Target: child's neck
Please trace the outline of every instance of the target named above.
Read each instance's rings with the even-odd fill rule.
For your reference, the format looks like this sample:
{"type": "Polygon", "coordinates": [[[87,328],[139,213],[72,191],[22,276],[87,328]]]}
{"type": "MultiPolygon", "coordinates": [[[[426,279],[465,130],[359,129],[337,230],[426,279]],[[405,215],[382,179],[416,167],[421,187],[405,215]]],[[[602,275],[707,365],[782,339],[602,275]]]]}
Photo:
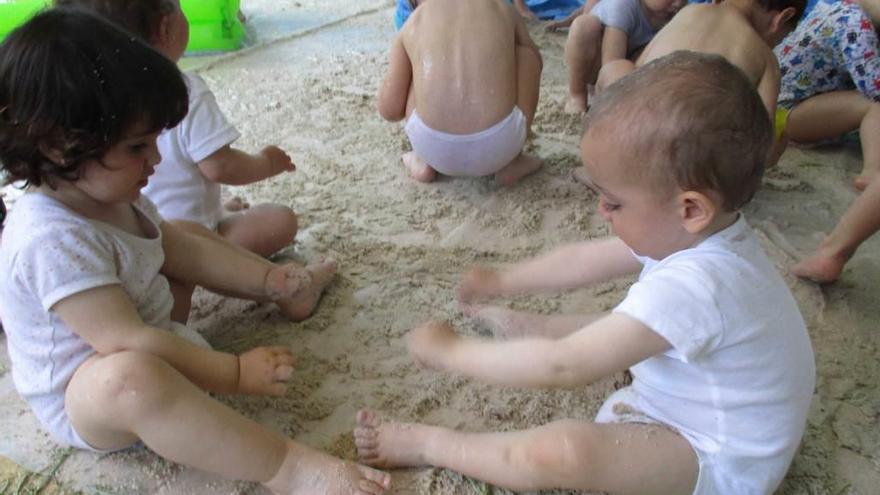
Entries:
{"type": "Polygon", "coordinates": [[[730,212],[723,212],[716,215],[712,222],[701,232],[697,235],[697,239],[693,246],[698,245],[706,239],[730,227],[739,219],[740,214],[737,210],[730,212]]]}
{"type": "Polygon", "coordinates": [[[130,205],[126,203],[112,203],[110,204],[99,201],[89,196],[68,181],[59,181],[55,190],[45,184],[31,189],[31,191],[38,192],[56,200],[75,212],[89,219],[101,221],[112,224],[117,223],[113,220],[117,217],[117,212],[122,208],[128,208],[130,205]]]}

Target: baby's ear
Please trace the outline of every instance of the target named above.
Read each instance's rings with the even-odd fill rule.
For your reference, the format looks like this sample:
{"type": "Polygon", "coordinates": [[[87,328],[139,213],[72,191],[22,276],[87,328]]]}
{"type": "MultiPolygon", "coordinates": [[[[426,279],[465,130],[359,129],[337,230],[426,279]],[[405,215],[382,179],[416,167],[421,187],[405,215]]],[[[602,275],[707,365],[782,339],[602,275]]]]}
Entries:
{"type": "Polygon", "coordinates": [[[66,165],[63,152],[57,145],[56,143],[52,143],[49,139],[41,139],[38,143],[38,148],[41,154],[47,159],[57,165],[62,167],[66,165]]]}
{"type": "Polygon", "coordinates": [[[678,195],[677,202],[683,227],[691,234],[698,234],[702,232],[711,225],[718,211],[715,201],[705,194],[701,192],[691,190],[682,192],[678,195]]]}
{"type": "Polygon", "coordinates": [[[773,16],[771,22],[771,30],[775,33],[784,33],[786,34],[796,27],[796,22],[793,20],[797,12],[794,7],[787,7],[780,11],[772,11],[773,16]]]}

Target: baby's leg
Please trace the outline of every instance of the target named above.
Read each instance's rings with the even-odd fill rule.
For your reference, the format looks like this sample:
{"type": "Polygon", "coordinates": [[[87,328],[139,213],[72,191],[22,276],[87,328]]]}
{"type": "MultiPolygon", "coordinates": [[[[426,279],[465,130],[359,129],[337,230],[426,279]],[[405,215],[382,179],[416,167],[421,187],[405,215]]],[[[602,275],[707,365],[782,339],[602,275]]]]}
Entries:
{"type": "Polygon", "coordinates": [[[867,185],[867,189],[855,200],[832,231],[819,246],[815,254],[804,259],[792,267],[792,271],[797,275],[821,283],[827,283],[832,282],[840,276],[845,264],[852,256],[860,244],[880,229],[880,180],[873,180],[867,185]]]}
{"type": "Polygon", "coordinates": [[[250,420],[210,397],[163,360],[146,353],[122,352],[107,356],[93,357],[79,368],[67,388],[65,408],[78,434],[93,447],[104,449],[124,448],[139,439],[159,455],[169,460],[234,479],[261,482],[278,494],[320,493],[325,494],[380,493],[388,484],[389,478],[387,474],[338,460],[297,443],[250,420]]]}
{"type": "Polygon", "coordinates": [[[490,329],[496,338],[507,339],[513,339],[527,337],[541,337],[555,339],[563,338],[588,325],[603,315],[543,315],[516,311],[496,306],[480,305],[466,305],[462,307],[465,313],[484,322],[490,329]]]}
{"type": "Polygon", "coordinates": [[[618,80],[624,77],[635,70],[635,64],[630,60],[624,59],[620,59],[606,63],[599,71],[597,78],[596,88],[597,92],[601,92],[618,80]]]}
{"type": "Polygon", "coordinates": [[[689,443],[678,434],[662,426],[633,424],[599,424],[568,420],[525,431],[502,433],[465,433],[439,427],[383,421],[375,412],[365,410],[358,413],[355,439],[362,462],[378,467],[436,466],[454,470],[468,476],[516,491],[528,491],[557,488],[609,492],[617,494],[689,494],[693,492],[698,472],[697,458],[689,443]]]}
{"type": "Polygon", "coordinates": [[[801,102],[792,110],[785,133],[792,141],[806,143],[838,138],[848,132],[859,129],[862,143],[863,161],[862,171],[854,182],[858,189],[863,190],[880,169],[880,130],[880,103],[873,102],[857,91],[838,91],[818,95],[801,102]]]}
{"type": "Polygon", "coordinates": [[[418,156],[413,150],[402,155],[402,160],[412,177],[418,182],[429,183],[435,180],[437,173],[435,169],[434,169],[418,156]]]}
{"type": "Polygon", "coordinates": [[[229,216],[221,221],[218,225],[218,233],[229,241],[263,257],[269,256],[290,245],[294,240],[298,227],[297,217],[291,209],[285,206],[273,204],[260,204],[229,216]]]}
{"type": "Polygon", "coordinates": [[[600,64],[600,55],[603,26],[597,18],[585,13],[574,20],[570,29],[565,48],[565,58],[568,69],[569,93],[569,101],[566,106],[566,111],[573,113],[581,113],[587,110],[587,84],[595,82],[600,64]]]}

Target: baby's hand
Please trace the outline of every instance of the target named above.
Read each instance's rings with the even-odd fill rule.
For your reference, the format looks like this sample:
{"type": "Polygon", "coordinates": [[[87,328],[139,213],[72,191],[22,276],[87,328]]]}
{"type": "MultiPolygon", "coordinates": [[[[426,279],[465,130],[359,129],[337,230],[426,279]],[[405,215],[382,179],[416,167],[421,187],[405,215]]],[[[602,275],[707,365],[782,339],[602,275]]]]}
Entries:
{"type": "Polygon", "coordinates": [[[311,286],[313,279],[312,274],[306,268],[294,263],[274,266],[267,274],[265,282],[265,288],[266,296],[275,301],[292,296],[301,290],[311,286]]]}
{"type": "Polygon", "coordinates": [[[464,303],[472,303],[480,300],[499,295],[501,291],[501,287],[500,274],[494,270],[481,267],[477,267],[470,270],[466,273],[458,291],[459,300],[464,303]]]}
{"type": "Polygon", "coordinates": [[[294,370],[293,366],[294,358],[288,348],[280,346],[274,347],[259,347],[246,352],[239,356],[239,380],[237,392],[241,394],[258,395],[269,395],[280,396],[284,394],[286,390],[285,382],[289,380],[294,370]]]}
{"type": "Polygon", "coordinates": [[[290,172],[295,171],[296,168],[289,155],[277,146],[272,145],[264,148],[261,152],[269,161],[272,170],[278,173],[288,171],[290,172]]]}
{"type": "Polygon", "coordinates": [[[414,361],[423,367],[435,369],[441,369],[444,355],[450,352],[461,339],[447,322],[428,322],[412,331],[407,336],[407,344],[409,352],[414,361]]]}

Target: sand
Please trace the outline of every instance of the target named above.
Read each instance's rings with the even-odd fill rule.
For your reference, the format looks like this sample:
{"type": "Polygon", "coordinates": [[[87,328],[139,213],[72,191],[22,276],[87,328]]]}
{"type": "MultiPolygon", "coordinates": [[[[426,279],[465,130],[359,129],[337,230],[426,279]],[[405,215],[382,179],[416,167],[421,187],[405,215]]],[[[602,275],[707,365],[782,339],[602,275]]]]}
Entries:
{"type": "MultiPolygon", "coordinates": [[[[562,48],[565,36],[531,29],[546,61],[531,151],[546,160],[543,170],[513,188],[500,189],[489,179],[443,179],[429,186],[410,181],[398,158],[409,146],[400,126],[383,122],[375,111],[374,96],[386,65],[385,53],[393,32],[390,7],[377,1],[378,10],[341,6],[364,14],[234,55],[191,62],[214,90],[222,108],[243,133],[238,146],[252,151],[273,142],[290,151],[299,170],[252,186],[226,189],[253,202],[271,201],[289,204],[300,214],[302,230],[285,256],[304,260],[331,253],[340,263],[340,272],[312,318],[300,324],[287,322],[272,307],[198,292],[190,321],[216,348],[237,352],[261,344],[290,344],[298,359],[297,371],[285,398],[224,398],[241,412],[315,447],[348,459],[355,458],[351,431],[356,410],[367,405],[391,417],[476,431],[530,428],[561,418],[591,419],[605,397],[623,381],[623,374],[572,391],[531,391],[493,387],[417,368],[406,354],[403,337],[412,326],[430,318],[449,319],[466,335],[488,335],[487,329],[461,314],[454,297],[461,273],[474,264],[501,266],[566,243],[606,235],[608,230],[596,212],[595,196],[569,178],[578,163],[579,119],[562,113],[565,93],[562,48]]],[[[861,249],[838,283],[822,288],[787,274],[791,261],[816,246],[818,233],[830,229],[855,195],[850,184],[861,163],[857,145],[788,152],[745,213],[792,289],[807,321],[817,355],[819,378],[805,441],[779,494],[871,494],[880,486],[880,445],[877,347],[879,240],[874,238],[861,249]]],[[[252,484],[232,482],[165,462],[143,448],[105,456],[75,452],[61,465],[58,476],[66,485],[92,493],[266,493],[252,484]]],[[[52,446],[12,388],[5,354],[0,362],[0,453],[34,470],[44,469],[68,451],[52,446]]],[[[619,280],[593,288],[547,296],[514,298],[499,303],[541,313],[606,311],[620,301],[630,280],[619,280]]],[[[395,471],[392,493],[486,494],[484,485],[437,468],[395,471]]],[[[302,2],[303,9],[316,8],[317,2],[302,2]]]]}

